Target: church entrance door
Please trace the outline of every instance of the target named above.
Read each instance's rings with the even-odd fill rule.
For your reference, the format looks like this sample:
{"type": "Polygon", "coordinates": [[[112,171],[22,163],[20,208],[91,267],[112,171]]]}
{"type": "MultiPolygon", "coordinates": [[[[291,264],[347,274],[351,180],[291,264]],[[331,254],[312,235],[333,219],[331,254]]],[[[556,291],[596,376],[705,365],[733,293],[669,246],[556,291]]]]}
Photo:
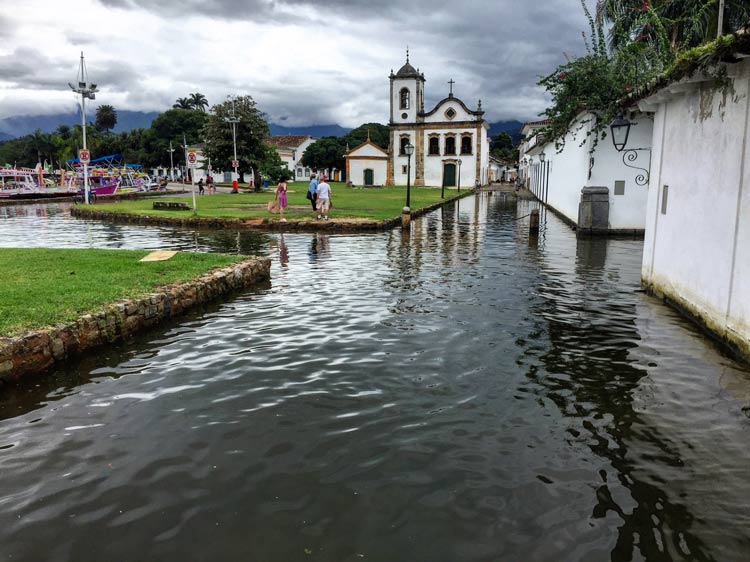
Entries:
{"type": "Polygon", "coordinates": [[[365,169],[364,172],[364,185],[367,186],[373,186],[374,184],[374,173],[372,169],[365,169]]]}
{"type": "Polygon", "coordinates": [[[445,163],[444,166],[443,184],[447,187],[456,187],[456,165],[452,163],[445,163]]]}

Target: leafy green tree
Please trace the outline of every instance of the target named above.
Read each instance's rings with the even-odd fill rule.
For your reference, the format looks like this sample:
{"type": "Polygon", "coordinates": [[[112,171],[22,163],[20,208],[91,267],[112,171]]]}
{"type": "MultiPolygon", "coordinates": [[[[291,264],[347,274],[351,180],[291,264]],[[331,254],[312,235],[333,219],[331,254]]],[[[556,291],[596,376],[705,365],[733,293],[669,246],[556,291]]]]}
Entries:
{"type": "Polygon", "coordinates": [[[271,182],[278,182],[291,179],[293,176],[292,172],[287,168],[286,164],[281,158],[275,148],[267,145],[263,145],[263,157],[259,164],[259,169],[262,177],[267,179],[271,182]]]}
{"type": "Polygon", "coordinates": [[[346,145],[344,137],[329,136],[320,139],[306,149],[301,162],[306,166],[315,169],[327,169],[332,168],[341,169],[345,169],[345,161],[344,156],[346,145]]]}
{"type": "Polygon", "coordinates": [[[205,140],[204,147],[204,153],[210,157],[214,166],[230,169],[232,160],[234,155],[231,119],[238,119],[236,125],[236,141],[237,157],[240,163],[240,181],[244,181],[244,172],[250,169],[257,170],[259,165],[268,157],[265,150],[264,141],[268,138],[270,129],[264,115],[258,108],[256,103],[251,96],[240,96],[213,106],[207,114],[196,112],[207,117],[202,130],[202,139],[205,140]]]}
{"type": "MultiPolygon", "coordinates": [[[[202,132],[208,118],[206,113],[198,111],[187,111],[179,109],[171,109],[159,115],[152,121],[149,135],[143,134],[139,139],[148,145],[148,154],[142,163],[152,165],[169,165],[170,160],[168,151],[171,140],[174,149],[174,164],[184,163],[183,139],[190,145],[201,144],[204,138],[202,132]]],[[[131,136],[136,134],[131,130],[131,136]]]]}
{"type": "Polygon", "coordinates": [[[344,136],[344,145],[349,144],[350,148],[355,148],[366,141],[369,133],[370,140],[375,144],[384,149],[387,149],[390,143],[390,130],[388,126],[377,123],[366,123],[352,130],[344,136]]]}
{"type": "Polygon", "coordinates": [[[107,133],[117,125],[117,115],[113,106],[105,104],[98,106],[96,113],[96,118],[95,122],[96,126],[99,130],[103,130],[107,133]]]}
{"type": "Polygon", "coordinates": [[[209,104],[206,96],[197,92],[190,94],[189,98],[191,107],[196,110],[205,111],[209,104]]]}

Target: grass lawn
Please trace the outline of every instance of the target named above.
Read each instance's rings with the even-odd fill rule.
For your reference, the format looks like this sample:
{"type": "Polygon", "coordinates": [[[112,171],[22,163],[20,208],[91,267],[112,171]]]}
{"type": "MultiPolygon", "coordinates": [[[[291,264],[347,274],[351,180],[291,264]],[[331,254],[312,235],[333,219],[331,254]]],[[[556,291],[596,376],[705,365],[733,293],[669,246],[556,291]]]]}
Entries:
{"type": "MultiPolygon", "coordinates": [[[[393,218],[399,216],[405,204],[406,188],[401,186],[378,188],[347,188],[344,183],[331,182],[333,207],[330,214],[331,219],[369,219],[380,220],[393,218]]],[[[216,218],[250,218],[257,217],[278,218],[278,213],[268,213],[266,203],[274,198],[274,189],[261,193],[221,194],[197,196],[198,216],[216,218]]],[[[131,213],[155,216],[191,217],[193,211],[153,210],[153,200],[131,200],[116,203],[96,204],[96,210],[131,213]]],[[[310,202],[305,197],[309,182],[289,182],[288,187],[288,206],[285,213],[286,218],[292,220],[314,220],[310,202]]],[[[440,202],[441,188],[411,187],[411,209],[415,210],[440,202]]],[[[192,207],[192,196],[180,196],[169,199],[188,203],[192,207]]],[[[456,190],[446,190],[446,198],[456,195],[456,190]]]]}
{"type": "Polygon", "coordinates": [[[144,250],[48,249],[0,249],[0,269],[2,276],[0,287],[0,336],[18,335],[31,329],[73,320],[82,315],[93,312],[112,302],[124,298],[141,296],[150,292],[154,287],[180,281],[188,281],[214,268],[241,261],[242,257],[214,254],[179,253],[167,261],[142,263],[137,261],[150,252],[144,250]]]}

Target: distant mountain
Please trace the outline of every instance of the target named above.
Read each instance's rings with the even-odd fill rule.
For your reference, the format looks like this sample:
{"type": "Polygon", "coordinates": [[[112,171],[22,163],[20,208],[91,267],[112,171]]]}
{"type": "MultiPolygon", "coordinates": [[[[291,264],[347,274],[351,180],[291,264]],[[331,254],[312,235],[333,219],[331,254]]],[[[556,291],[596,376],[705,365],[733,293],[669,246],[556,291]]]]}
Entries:
{"type": "Polygon", "coordinates": [[[304,127],[287,127],[271,123],[270,126],[271,135],[277,136],[282,135],[309,135],[318,138],[329,136],[343,136],[352,130],[338,125],[316,125],[304,127]]]}
{"type": "Polygon", "coordinates": [[[521,139],[520,131],[523,125],[523,123],[519,121],[515,121],[503,121],[494,123],[490,123],[490,129],[489,134],[491,137],[503,132],[509,133],[513,138],[515,143],[518,143],[521,139]]]}
{"type": "Polygon", "coordinates": [[[2,142],[14,138],[13,136],[2,132],[0,132],[0,142],[2,142]]]}
{"type": "MultiPolygon", "coordinates": [[[[80,113],[73,112],[31,116],[18,116],[10,117],[0,120],[0,140],[18,137],[32,133],[38,128],[43,132],[51,132],[61,125],[73,126],[81,122],[80,113]]],[[[139,128],[148,128],[152,120],[160,113],[156,112],[142,112],[122,110],[117,110],[117,124],[113,132],[121,132],[139,128]]],[[[93,113],[88,115],[89,121],[93,121],[95,117],[93,113]]]]}

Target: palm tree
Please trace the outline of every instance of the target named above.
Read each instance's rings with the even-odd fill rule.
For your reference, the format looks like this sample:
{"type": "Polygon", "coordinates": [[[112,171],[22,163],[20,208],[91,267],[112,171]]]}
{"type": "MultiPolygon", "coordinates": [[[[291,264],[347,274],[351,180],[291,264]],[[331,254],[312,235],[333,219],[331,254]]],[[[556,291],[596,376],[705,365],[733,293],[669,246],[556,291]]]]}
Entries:
{"type": "MultiPolygon", "coordinates": [[[[640,41],[658,42],[659,31],[667,35],[673,53],[705,43],[715,37],[718,25],[718,0],[614,0],[598,0],[596,10],[598,22],[608,21],[611,25],[609,36],[611,47],[617,50],[627,45],[633,40],[640,41]],[[653,19],[654,13],[658,20],[653,19]]],[[[722,32],[730,33],[737,31],[750,22],[750,8],[746,0],[726,0],[722,32]]]]}
{"type": "Polygon", "coordinates": [[[190,98],[177,98],[176,103],[171,106],[175,109],[194,109],[190,98]]]}
{"type": "Polygon", "coordinates": [[[191,94],[189,98],[192,108],[202,111],[205,111],[209,104],[207,99],[205,95],[196,92],[191,94]]]}
{"type": "Polygon", "coordinates": [[[98,106],[96,113],[95,125],[100,129],[104,129],[107,134],[110,130],[114,128],[117,122],[117,115],[113,106],[105,104],[98,106]]]}

